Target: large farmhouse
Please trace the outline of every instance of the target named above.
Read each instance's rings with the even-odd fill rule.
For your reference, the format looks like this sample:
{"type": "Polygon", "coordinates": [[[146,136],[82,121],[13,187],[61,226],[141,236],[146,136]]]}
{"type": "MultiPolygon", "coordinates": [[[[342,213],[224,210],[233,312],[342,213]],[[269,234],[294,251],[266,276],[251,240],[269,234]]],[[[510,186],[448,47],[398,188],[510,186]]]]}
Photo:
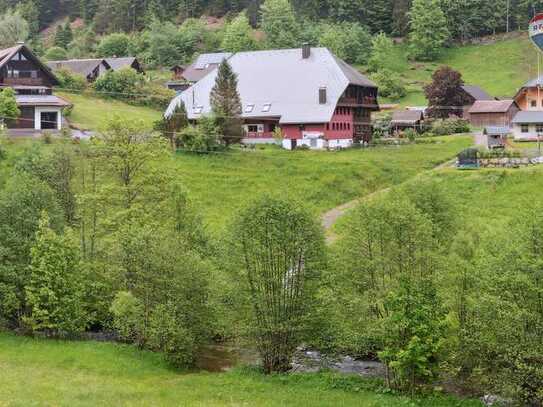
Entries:
{"type": "Polygon", "coordinates": [[[0,87],[8,87],[13,88],[16,94],[16,101],[21,113],[17,120],[5,120],[9,128],[44,130],[45,129],[61,129],[62,123],[62,112],[63,108],[70,105],[68,102],[52,93],[52,87],[58,84],[58,79],[23,43],[11,48],[0,50],[0,87]]]}
{"type": "Polygon", "coordinates": [[[81,59],[77,59],[53,61],[48,61],[47,64],[51,70],[56,71],[63,69],[69,70],[71,72],[84,77],[88,82],[92,82],[105,73],[110,70],[117,71],[129,68],[133,69],[140,74],[144,72],[138,60],[134,57],[128,57],[118,58],[113,58],[81,59]]]}
{"type": "MultiPolygon", "coordinates": [[[[272,50],[236,53],[227,60],[238,77],[238,90],[242,103],[242,116],[246,133],[245,142],[256,143],[274,142],[274,130],[279,127],[282,133],[284,148],[291,149],[301,146],[313,148],[331,148],[348,147],[355,141],[368,141],[372,137],[371,112],[379,109],[377,99],[378,87],[366,77],[335,56],[327,48],[312,48],[305,46],[301,49],[272,50]]],[[[173,99],[165,114],[168,118],[180,104],[184,104],[189,120],[196,120],[211,112],[210,93],[215,83],[217,72],[216,68],[173,99]]]]}

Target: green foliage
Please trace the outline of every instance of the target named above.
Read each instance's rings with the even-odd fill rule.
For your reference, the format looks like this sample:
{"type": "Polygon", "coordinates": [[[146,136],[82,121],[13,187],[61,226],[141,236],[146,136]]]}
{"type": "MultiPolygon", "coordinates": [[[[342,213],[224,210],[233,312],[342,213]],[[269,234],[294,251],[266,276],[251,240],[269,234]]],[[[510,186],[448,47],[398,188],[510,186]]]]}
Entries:
{"type": "Polygon", "coordinates": [[[373,37],[371,47],[371,55],[368,62],[368,68],[373,72],[377,71],[388,70],[390,67],[395,65],[394,59],[397,57],[394,51],[394,44],[393,40],[383,33],[380,33],[373,37]]]}
{"type": "Polygon", "coordinates": [[[309,329],[316,301],[316,295],[320,281],[319,275],[323,268],[324,244],[322,232],[309,213],[300,204],[264,196],[240,213],[236,223],[233,237],[237,250],[238,259],[244,270],[244,277],[248,286],[254,316],[250,325],[253,331],[266,373],[289,371],[293,352],[309,329]]]}
{"type": "Polygon", "coordinates": [[[97,47],[97,52],[98,56],[103,57],[123,57],[130,56],[130,52],[132,45],[130,36],[124,33],[114,33],[103,37],[97,47]]]}
{"type": "Polygon", "coordinates": [[[0,127],[2,127],[5,121],[9,122],[14,120],[20,115],[20,111],[17,104],[15,96],[15,92],[12,88],[8,87],[0,90],[0,127]]]}
{"type": "Polygon", "coordinates": [[[300,27],[293,9],[289,0],[266,0],[261,6],[261,28],[266,35],[266,43],[269,48],[295,48],[300,46],[299,40],[300,36],[300,27]]]}
{"type": "Polygon", "coordinates": [[[409,36],[411,55],[417,60],[434,60],[438,57],[441,50],[450,35],[448,30],[446,17],[441,8],[439,0],[414,0],[410,13],[410,32],[409,36]]]}
{"type": "Polygon", "coordinates": [[[61,48],[66,50],[73,39],[73,34],[69,21],[64,25],[58,25],[57,28],[54,39],[54,46],[61,48]]]}
{"type": "Polygon", "coordinates": [[[27,40],[30,34],[30,28],[28,23],[21,15],[19,11],[15,11],[7,10],[4,14],[0,15],[0,48],[7,48],[13,46],[18,42],[27,40]]]}
{"type": "Polygon", "coordinates": [[[74,73],[67,69],[60,69],[56,71],[55,70],[55,74],[58,79],[60,83],[60,88],[68,90],[81,92],[87,87],[87,83],[86,78],[79,74],[74,73]]]}
{"type": "Polygon", "coordinates": [[[389,314],[385,319],[384,324],[387,334],[383,351],[379,352],[380,359],[388,365],[387,380],[390,387],[413,391],[419,382],[426,382],[435,378],[437,373],[440,349],[445,337],[444,311],[437,296],[437,292],[431,281],[423,279],[417,281],[407,278],[401,278],[398,290],[390,295],[386,305],[389,314]]]}
{"type": "Polygon", "coordinates": [[[189,125],[180,131],[178,138],[179,143],[182,148],[190,151],[203,153],[219,149],[221,138],[220,129],[217,124],[216,119],[212,116],[203,116],[196,125],[189,125]]]}
{"type": "Polygon", "coordinates": [[[59,334],[76,334],[82,332],[86,326],[86,317],[82,301],[82,291],[81,270],[79,266],[79,257],[78,248],[69,234],[60,236],[50,228],[48,215],[44,212],[40,220],[36,236],[36,240],[31,249],[30,276],[28,283],[25,287],[26,302],[30,310],[29,314],[23,318],[24,322],[33,333],[40,332],[59,334]]]}
{"type": "Polygon", "coordinates": [[[463,133],[468,133],[470,130],[470,126],[468,121],[464,119],[454,118],[450,118],[446,119],[439,119],[432,122],[431,127],[431,133],[438,135],[447,135],[463,133]]]}
{"type": "Polygon", "coordinates": [[[237,16],[226,26],[221,45],[221,47],[224,51],[233,52],[249,51],[257,49],[257,43],[253,36],[252,30],[245,12],[242,12],[237,16]]]}
{"type": "Polygon", "coordinates": [[[219,66],[215,84],[210,93],[210,103],[222,135],[222,143],[226,146],[237,143],[242,140],[243,134],[241,116],[242,109],[240,96],[237,89],[237,76],[226,59],[219,66]]]}
{"type": "Polygon", "coordinates": [[[356,23],[342,23],[338,24],[324,24],[319,40],[321,46],[329,48],[335,55],[349,63],[356,63],[361,64],[366,62],[370,54],[371,42],[371,37],[366,28],[356,23]]]}
{"type": "Polygon", "coordinates": [[[48,48],[44,56],[45,59],[49,61],[53,61],[66,60],[68,59],[67,51],[63,48],[55,46],[55,47],[48,48]]]}
{"type": "Polygon", "coordinates": [[[110,310],[113,316],[113,326],[120,338],[122,340],[133,343],[140,343],[141,341],[140,335],[142,331],[141,325],[143,321],[143,307],[140,301],[131,294],[133,293],[126,291],[122,291],[117,293],[111,305],[110,310]]]}
{"type": "Polygon", "coordinates": [[[382,96],[387,97],[393,100],[397,100],[405,96],[407,92],[400,75],[397,74],[387,69],[383,69],[379,71],[372,75],[372,79],[376,82],[379,88],[379,94],[382,96]]]}

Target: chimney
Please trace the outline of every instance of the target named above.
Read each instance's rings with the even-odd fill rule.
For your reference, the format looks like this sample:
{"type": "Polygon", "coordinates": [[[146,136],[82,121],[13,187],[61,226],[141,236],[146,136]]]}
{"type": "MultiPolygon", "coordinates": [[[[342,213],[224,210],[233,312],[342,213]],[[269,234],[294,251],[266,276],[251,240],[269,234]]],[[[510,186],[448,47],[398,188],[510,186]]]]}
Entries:
{"type": "Polygon", "coordinates": [[[319,104],[323,105],[327,103],[327,88],[325,87],[320,87],[319,90],[319,104]]]}
{"type": "Polygon", "coordinates": [[[307,59],[310,57],[311,53],[311,47],[309,43],[304,43],[302,46],[302,57],[303,59],[307,59]]]}

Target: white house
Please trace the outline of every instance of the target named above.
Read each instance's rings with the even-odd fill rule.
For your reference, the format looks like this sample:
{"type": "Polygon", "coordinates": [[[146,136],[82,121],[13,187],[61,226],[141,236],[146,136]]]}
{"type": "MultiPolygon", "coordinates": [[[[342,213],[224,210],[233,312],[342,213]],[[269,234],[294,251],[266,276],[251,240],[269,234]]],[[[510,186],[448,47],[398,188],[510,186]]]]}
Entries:
{"type": "Polygon", "coordinates": [[[539,135],[543,140],[543,111],[519,111],[512,120],[512,130],[511,132],[515,140],[520,141],[537,141],[539,135]]]}

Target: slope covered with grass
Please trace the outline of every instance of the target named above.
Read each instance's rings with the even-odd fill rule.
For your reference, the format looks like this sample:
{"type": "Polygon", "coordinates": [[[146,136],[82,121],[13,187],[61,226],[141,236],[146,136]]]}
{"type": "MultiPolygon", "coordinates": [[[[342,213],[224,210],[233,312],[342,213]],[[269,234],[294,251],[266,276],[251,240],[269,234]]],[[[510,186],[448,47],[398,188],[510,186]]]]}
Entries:
{"type": "Polygon", "coordinates": [[[176,157],[175,166],[176,174],[189,190],[191,197],[213,229],[217,229],[226,225],[239,208],[258,195],[264,193],[278,194],[299,200],[314,209],[316,215],[341,204],[383,188],[403,182],[417,174],[452,158],[460,151],[472,144],[471,136],[452,136],[433,139],[436,143],[361,149],[353,149],[337,152],[313,151],[287,151],[277,148],[269,147],[247,151],[234,151],[227,153],[200,155],[179,152],[176,157]]]}
{"type": "Polygon", "coordinates": [[[408,60],[407,47],[403,44],[395,46],[395,63],[389,68],[400,74],[407,86],[408,95],[399,101],[403,105],[425,105],[426,101],[422,89],[424,85],[429,82],[432,74],[440,65],[448,65],[461,72],[466,83],[480,86],[492,95],[498,97],[513,97],[520,86],[530,78],[537,76],[537,52],[525,33],[516,33],[506,38],[491,40],[475,45],[455,46],[445,49],[437,61],[430,63],[413,62],[408,60]]]}

